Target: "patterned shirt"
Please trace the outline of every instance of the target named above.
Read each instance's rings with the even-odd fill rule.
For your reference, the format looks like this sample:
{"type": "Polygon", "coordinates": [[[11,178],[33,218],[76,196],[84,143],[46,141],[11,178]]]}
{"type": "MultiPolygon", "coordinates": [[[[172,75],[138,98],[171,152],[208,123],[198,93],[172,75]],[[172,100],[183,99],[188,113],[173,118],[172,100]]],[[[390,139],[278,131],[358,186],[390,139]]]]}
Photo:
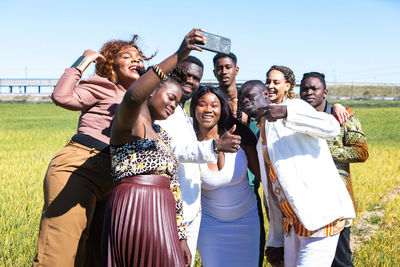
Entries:
{"type": "MultiPolygon", "coordinates": [[[[364,162],[369,156],[368,148],[365,135],[362,130],[360,121],[356,116],[354,111],[350,109],[346,109],[349,113],[350,117],[345,123],[341,125],[340,134],[336,137],[327,141],[328,143],[331,154],[337,168],[340,176],[345,184],[348,191],[353,201],[355,210],[357,211],[357,203],[354,196],[350,171],[350,163],[357,162],[364,162]]],[[[333,107],[327,102],[325,113],[332,114],[333,107]]]]}
{"type": "Polygon", "coordinates": [[[183,217],[182,199],[178,179],[176,175],[178,168],[178,161],[170,147],[170,138],[164,130],[162,130],[160,126],[153,124],[153,128],[158,134],[161,139],[155,140],[147,138],[139,139],[120,146],[111,146],[110,151],[112,163],[112,174],[114,178],[114,182],[117,183],[124,178],[139,175],[151,175],[153,174],[162,175],[170,178],[170,188],[176,203],[176,214],[179,239],[186,239],[185,230],[185,225],[183,217]]]}
{"type": "MultiPolygon", "coordinates": [[[[272,191],[274,194],[273,199],[278,202],[283,214],[284,214],[282,224],[283,228],[288,234],[292,226],[294,227],[294,231],[298,236],[313,237],[325,237],[337,234],[338,233],[343,230],[346,225],[350,224],[351,220],[340,218],[325,226],[319,229],[312,231],[305,228],[300,221],[297,216],[286,197],[277,178],[277,175],[270,160],[269,154],[267,149],[263,151],[263,156],[268,176],[268,187],[272,187],[272,191]]],[[[261,122],[256,126],[262,131],[260,136],[262,144],[266,146],[267,141],[265,137],[265,119],[263,118],[261,122]]]]}

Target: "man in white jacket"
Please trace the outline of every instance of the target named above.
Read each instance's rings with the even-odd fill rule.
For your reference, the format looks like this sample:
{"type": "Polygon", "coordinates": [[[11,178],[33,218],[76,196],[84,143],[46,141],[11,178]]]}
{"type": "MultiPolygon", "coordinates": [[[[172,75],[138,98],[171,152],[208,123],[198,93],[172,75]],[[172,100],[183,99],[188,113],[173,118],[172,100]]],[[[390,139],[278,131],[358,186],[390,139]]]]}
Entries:
{"type": "Polygon", "coordinates": [[[173,115],[169,116],[167,120],[161,121],[156,121],[172,138],[171,145],[179,161],[179,168],[177,174],[179,180],[183,206],[184,219],[186,224],[186,229],[187,243],[192,255],[192,261],[191,265],[193,265],[196,251],[198,234],[201,220],[201,201],[200,168],[199,163],[216,163],[218,154],[214,151],[237,152],[240,142],[240,136],[234,135],[228,132],[218,140],[211,140],[200,142],[197,139],[192,123],[192,119],[187,114],[184,108],[185,102],[190,99],[194,92],[199,88],[201,79],[203,74],[203,65],[201,61],[195,57],[191,56],[182,61],[172,73],[182,85],[182,98],[179,106],[177,106],[173,115]]]}
{"type": "MultiPolygon", "coordinates": [[[[333,116],[324,113],[318,112],[305,102],[301,100],[288,100],[281,104],[277,105],[271,103],[268,97],[268,90],[261,81],[249,81],[242,85],[240,100],[241,109],[252,117],[258,117],[260,122],[261,137],[257,146],[259,157],[263,187],[269,210],[270,226],[267,247],[284,248],[284,260],[285,266],[330,266],[333,260],[340,231],[355,218],[354,208],[350,197],[338,174],[325,139],[332,138],[339,134],[339,124],[333,116]]],[[[273,265],[278,265],[281,260],[274,259],[273,265]]]]}

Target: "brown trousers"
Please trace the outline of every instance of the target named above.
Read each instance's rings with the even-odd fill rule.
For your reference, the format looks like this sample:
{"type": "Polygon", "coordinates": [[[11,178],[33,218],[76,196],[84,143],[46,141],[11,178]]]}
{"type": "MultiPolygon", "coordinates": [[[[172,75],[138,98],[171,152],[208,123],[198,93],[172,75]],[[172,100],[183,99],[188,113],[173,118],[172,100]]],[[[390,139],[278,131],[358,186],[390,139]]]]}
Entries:
{"type": "Polygon", "coordinates": [[[107,200],[113,188],[113,182],[110,173],[110,156],[95,149],[84,146],[71,140],[50,162],[43,184],[44,198],[44,203],[39,232],[37,253],[32,266],[100,266],[100,258],[102,228],[107,200]]]}

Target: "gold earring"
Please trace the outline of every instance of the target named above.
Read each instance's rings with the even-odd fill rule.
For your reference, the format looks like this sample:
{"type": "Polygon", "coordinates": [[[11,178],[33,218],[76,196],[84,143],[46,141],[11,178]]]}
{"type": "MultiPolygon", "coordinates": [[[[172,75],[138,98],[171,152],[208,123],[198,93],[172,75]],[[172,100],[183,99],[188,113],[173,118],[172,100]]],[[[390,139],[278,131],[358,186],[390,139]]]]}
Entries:
{"type": "Polygon", "coordinates": [[[114,70],[112,70],[111,75],[113,83],[117,83],[118,79],[117,78],[116,72],[115,74],[114,70]]]}

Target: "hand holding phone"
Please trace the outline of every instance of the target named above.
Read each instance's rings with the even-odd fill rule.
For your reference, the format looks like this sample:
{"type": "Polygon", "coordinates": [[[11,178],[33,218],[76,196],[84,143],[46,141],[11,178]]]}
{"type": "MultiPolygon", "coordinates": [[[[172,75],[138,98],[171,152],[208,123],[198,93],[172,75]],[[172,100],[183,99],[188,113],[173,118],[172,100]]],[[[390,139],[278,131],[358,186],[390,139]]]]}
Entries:
{"type": "Polygon", "coordinates": [[[206,43],[205,45],[199,44],[194,44],[197,46],[203,49],[214,52],[219,53],[228,54],[230,53],[231,41],[229,38],[224,37],[206,32],[200,32],[205,38],[206,39],[206,43]]]}

